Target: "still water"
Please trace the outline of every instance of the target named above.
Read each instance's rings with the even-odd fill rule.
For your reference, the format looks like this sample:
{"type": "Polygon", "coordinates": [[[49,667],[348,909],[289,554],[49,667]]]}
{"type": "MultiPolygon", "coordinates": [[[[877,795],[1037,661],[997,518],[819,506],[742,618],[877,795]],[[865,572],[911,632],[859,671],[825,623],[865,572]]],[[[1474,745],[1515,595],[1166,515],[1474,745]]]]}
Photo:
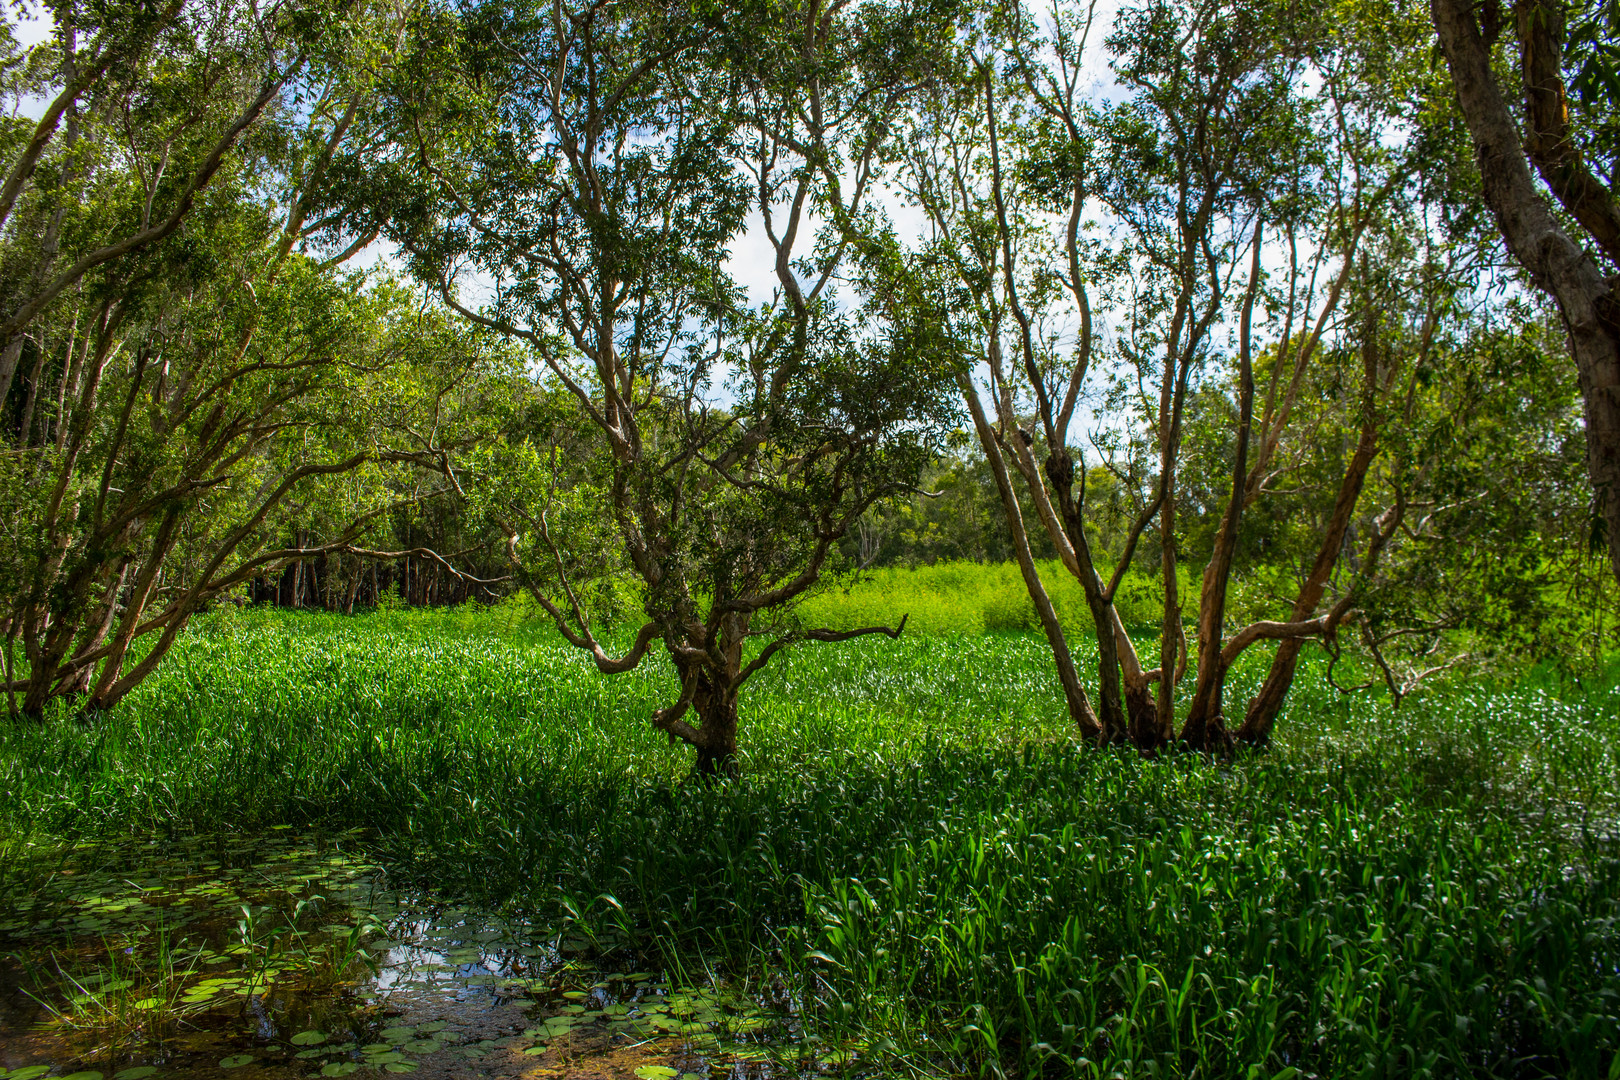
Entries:
{"type": "Polygon", "coordinates": [[[416,1080],[457,1077],[633,1077],[637,1080],[753,1080],[821,1072],[830,1063],[799,1040],[791,1002],[778,986],[745,986],[713,975],[676,982],[627,945],[569,928],[560,932],[441,901],[420,891],[396,889],[353,835],[309,837],[282,830],[259,836],[12,852],[0,866],[0,986],[0,1080],[261,1080],[351,1076],[363,1080],[413,1073],[416,1080]]]}

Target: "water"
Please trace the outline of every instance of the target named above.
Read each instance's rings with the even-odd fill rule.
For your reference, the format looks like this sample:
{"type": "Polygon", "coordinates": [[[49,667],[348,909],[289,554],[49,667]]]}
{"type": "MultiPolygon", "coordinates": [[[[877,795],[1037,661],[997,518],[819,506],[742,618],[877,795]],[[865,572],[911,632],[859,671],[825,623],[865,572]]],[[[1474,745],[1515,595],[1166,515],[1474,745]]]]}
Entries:
{"type": "Polygon", "coordinates": [[[800,1042],[791,1009],[713,977],[696,986],[677,986],[625,943],[545,928],[440,901],[428,893],[394,888],[385,871],[368,860],[357,835],[306,837],[279,830],[263,836],[28,851],[0,862],[0,1080],[161,1080],[166,1077],[221,1077],[229,1080],[417,1074],[416,1080],[447,1077],[635,1077],[639,1080],[759,1080],[821,1069],[800,1042]]]}

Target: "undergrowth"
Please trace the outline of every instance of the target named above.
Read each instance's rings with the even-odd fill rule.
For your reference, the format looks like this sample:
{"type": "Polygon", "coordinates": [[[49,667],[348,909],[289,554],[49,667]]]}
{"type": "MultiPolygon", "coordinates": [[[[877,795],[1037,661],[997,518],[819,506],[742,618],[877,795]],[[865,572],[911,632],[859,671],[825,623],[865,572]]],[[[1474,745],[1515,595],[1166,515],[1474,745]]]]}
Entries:
{"type": "MultiPolygon", "coordinates": [[[[1412,697],[1398,713],[1373,696],[1341,697],[1307,664],[1270,753],[1224,761],[1091,750],[1071,742],[1042,640],[1029,634],[925,635],[792,651],[751,683],[743,700],[744,779],[715,787],[686,781],[687,759],[646,724],[673,682],[661,664],[606,679],[537,626],[500,609],[485,613],[382,613],[364,618],[228,612],[200,623],[157,676],[111,715],[10,727],[0,739],[0,895],[19,884],[23,845],[122,835],[365,827],[392,874],[545,921],[608,926],[683,959],[787,984],[813,1038],[855,1048],[854,1069],[1042,1076],[1613,1076],[1620,1067],[1620,871],[1612,832],[1620,758],[1614,680],[1577,687],[1529,679],[1516,686],[1449,685],[1412,697]]],[[[1258,654],[1234,674],[1228,698],[1243,701],[1264,673],[1258,654]]]]}

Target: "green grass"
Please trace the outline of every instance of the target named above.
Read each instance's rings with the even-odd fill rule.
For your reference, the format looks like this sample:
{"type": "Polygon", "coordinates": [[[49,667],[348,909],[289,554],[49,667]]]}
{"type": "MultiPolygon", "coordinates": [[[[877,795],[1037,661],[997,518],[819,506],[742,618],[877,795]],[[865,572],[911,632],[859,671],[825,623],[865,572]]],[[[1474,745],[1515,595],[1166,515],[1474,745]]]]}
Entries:
{"type": "MultiPolygon", "coordinates": [[[[363,618],[226,611],[199,624],[157,676],[108,717],[11,728],[0,737],[0,835],[19,840],[364,826],[393,874],[546,922],[609,925],[684,961],[783,980],[811,1038],[856,1051],[852,1069],[1044,1076],[1615,1076],[1620,1063],[1620,865],[1612,836],[1620,757],[1614,680],[1561,695],[1546,683],[1436,687],[1393,714],[1374,697],[1340,698],[1308,664],[1269,755],[1223,762],[1089,750],[1071,742],[1042,640],[1031,633],[923,634],[793,650],[749,685],[743,704],[744,780],[719,787],[687,782],[688,757],[646,724],[672,690],[663,664],[605,679],[515,607],[445,613],[385,612],[363,618]]],[[[1244,700],[1264,670],[1258,652],[1234,676],[1230,700],[1244,700]]],[[[859,621],[882,610],[835,598],[816,617],[859,621]]],[[[997,590],[994,580],[957,603],[958,615],[997,590]]],[[[939,587],[940,625],[949,625],[951,590],[939,587]]]]}
{"type": "MultiPolygon", "coordinates": [[[[982,565],[962,561],[910,568],[898,567],[872,569],[812,597],[801,609],[802,618],[810,625],[826,625],[842,629],[865,625],[893,625],[909,614],[908,628],[918,633],[978,635],[985,632],[1035,630],[1041,626],[1016,564],[982,565]]],[[[1061,622],[1072,633],[1089,634],[1093,625],[1079,582],[1054,560],[1039,562],[1038,568],[1061,622]]],[[[1157,582],[1132,568],[1123,580],[1115,603],[1127,627],[1156,628],[1162,616],[1157,582]]],[[[1190,570],[1182,574],[1182,595],[1196,595],[1196,582],[1190,570]]]]}

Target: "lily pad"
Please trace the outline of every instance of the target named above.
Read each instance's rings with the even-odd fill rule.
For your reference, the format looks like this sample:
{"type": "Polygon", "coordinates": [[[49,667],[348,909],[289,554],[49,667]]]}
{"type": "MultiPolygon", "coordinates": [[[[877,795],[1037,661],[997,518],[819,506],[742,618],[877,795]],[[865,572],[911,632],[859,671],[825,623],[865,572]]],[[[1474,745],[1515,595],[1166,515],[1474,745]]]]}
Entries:
{"type": "Polygon", "coordinates": [[[420,1066],[416,1063],[412,1062],[388,1062],[383,1065],[384,1070],[391,1073],[408,1073],[416,1070],[420,1066]]]}
{"type": "Polygon", "coordinates": [[[642,1080],[671,1080],[679,1075],[678,1070],[666,1066],[649,1065],[638,1067],[633,1074],[642,1080]]]}
{"type": "Polygon", "coordinates": [[[256,1060],[255,1056],[251,1054],[240,1054],[226,1057],[219,1062],[220,1067],[226,1069],[233,1069],[250,1064],[256,1060]]]}
{"type": "Polygon", "coordinates": [[[349,1062],[338,1062],[328,1064],[322,1067],[321,1076],[332,1077],[346,1076],[355,1072],[359,1067],[357,1063],[349,1062]]]}
{"type": "Polygon", "coordinates": [[[143,1080],[156,1074],[159,1069],[151,1066],[139,1066],[118,1071],[114,1075],[114,1080],[143,1080]]]}
{"type": "Polygon", "coordinates": [[[313,1046],[325,1042],[327,1038],[326,1034],[318,1030],[307,1030],[293,1035],[290,1040],[294,1045],[305,1046],[313,1046]]]}
{"type": "Polygon", "coordinates": [[[104,1074],[98,1071],[92,1071],[88,1070],[73,1073],[61,1078],[61,1080],[104,1080],[104,1074]]]}
{"type": "Polygon", "coordinates": [[[6,1080],[35,1080],[46,1075],[50,1070],[50,1065],[30,1065],[13,1070],[6,1075],[6,1080]]]}

